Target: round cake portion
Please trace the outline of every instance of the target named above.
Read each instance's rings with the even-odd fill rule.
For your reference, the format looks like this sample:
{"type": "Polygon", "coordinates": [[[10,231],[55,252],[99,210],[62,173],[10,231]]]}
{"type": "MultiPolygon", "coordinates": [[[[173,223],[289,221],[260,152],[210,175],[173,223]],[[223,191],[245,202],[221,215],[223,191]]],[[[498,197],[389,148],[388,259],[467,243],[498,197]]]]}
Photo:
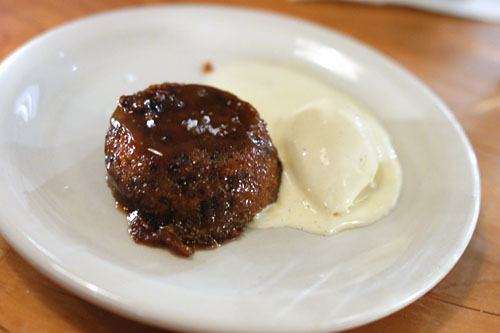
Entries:
{"type": "Polygon", "coordinates": [[[153,85],[133,95],[120,97],[118,105],[111,118],[110,125],[105,141],[105,161],[108,174],[108,183],[116,199],[129,214],[129,231],[137,242],[165,245],[176,253],[188,256],[198,247],[211,247],[238,236],[249,221],[265,207],[277,199],[282,167],[276,150],[266,129],[266,123],[260,117],[255,108],[230,93],[208,86],[189,84],[164,83],[160,85],[153,85]]]}

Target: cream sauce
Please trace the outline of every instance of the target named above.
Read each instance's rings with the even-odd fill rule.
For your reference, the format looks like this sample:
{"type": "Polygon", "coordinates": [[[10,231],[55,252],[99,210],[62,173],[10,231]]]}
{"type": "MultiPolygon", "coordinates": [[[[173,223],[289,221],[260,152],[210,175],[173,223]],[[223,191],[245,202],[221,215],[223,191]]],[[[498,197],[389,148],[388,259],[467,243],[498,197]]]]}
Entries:
{"type": "Polygon", "coordinates": [[[306,72],[291,67],[252,61],[219,66],[206,77],[206,84],[229,91],[252,104],[268,123],[268,130],[283,162],[282,182],[277,202],[269,206],[256,216],[250,226],[258,228],[291,227],[318,234],[328,235],[347,228],[369,224],[385,216],[396,204],[402,182],[401,168],[388,134],[373,116],[357,101],[336,89],[330,84],[306,72]]]}

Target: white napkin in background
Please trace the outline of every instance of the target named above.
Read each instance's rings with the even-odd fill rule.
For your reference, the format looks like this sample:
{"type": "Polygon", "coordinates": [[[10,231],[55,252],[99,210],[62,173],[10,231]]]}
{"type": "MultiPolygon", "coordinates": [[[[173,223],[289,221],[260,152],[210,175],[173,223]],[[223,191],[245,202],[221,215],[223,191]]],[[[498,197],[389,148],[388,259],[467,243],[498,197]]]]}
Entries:
{"type": "MultiPolygon", "coordinates": [[[[437,12],[444,14],[489,22],[500,23],[500,0],[333,0],[338,1],[365,3],[380,5],[386,5],[386,4],[412,7],[424,10],[437,12]]],[[[309,1],[307,0],[294,0],[297,1],[309,1]]]]}

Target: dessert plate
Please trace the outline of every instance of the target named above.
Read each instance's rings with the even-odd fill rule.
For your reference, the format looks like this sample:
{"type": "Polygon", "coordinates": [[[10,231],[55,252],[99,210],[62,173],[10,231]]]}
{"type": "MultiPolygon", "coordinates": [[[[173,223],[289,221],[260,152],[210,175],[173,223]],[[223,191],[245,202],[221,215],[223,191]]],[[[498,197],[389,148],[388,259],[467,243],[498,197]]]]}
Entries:
{"type": "Polygon", "coordinates": [[[470,239],[478,217],[480,194],[478,167],[473,150],[461,127],[446,106],[424,85],[401,67],[377,52],[337,32],[298,19],[257,11],[213,6],[155,6],[108,12],[73,22],[48,32],[26,44],[5,60],[0,67],[1,94],[0,107],[0,228],[9,243],[36,267],[76,294],[107,309],[149,324],[174,329],[209,331],[315,332],[346,329],[367,323],[394,312],[415,300],[439,282],[459,259],[470,239]],[[202,66],[208,61],[216,68],[219,64],[248,58],[291,63],[327,80],[368,106],[389,132],[401,161],[404,175],[402,192],[397,206],[389,215],[373,225],[324,237],[289,229],[248,230],[238,239],[212,251],[199,251],[190,259],[180,258],[163,249],[137,245],[129,238],[125,215],[117,210],[105,180],[103,145],[110,116],[120,95],[133,93],[153,83],[166,82],[203,82],[202,66]]]}

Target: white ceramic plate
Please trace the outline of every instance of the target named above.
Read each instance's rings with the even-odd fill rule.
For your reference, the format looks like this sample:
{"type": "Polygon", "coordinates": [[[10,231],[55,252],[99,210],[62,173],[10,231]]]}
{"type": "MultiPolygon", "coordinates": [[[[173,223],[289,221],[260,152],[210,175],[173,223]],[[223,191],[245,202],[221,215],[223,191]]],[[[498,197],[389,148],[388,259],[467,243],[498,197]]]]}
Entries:
{"type": "Polygon", "coordinates": [[[369,322],[394,312],[418,298],[444,277],[462,254],[473,232],[478,214],[480,197],[479,178],[475,156],[464,133],[445,105],[420,82],[396,64],[374,51],[338,33],[300,20],[262,12],[221,7],[166,6],[140,8],[101,14],[69,24],[38,37],[10,56],[0,67],[1,100],[0,104],[0,224],[2,232],[11,244],[36,267],[77,294],[112,311],[159,326],[200,331],[320,331],[345,329],[369,322]],[[150,84],[167,81],[200,82],[203,78],[201,67],[206,60],[215,65],[229,61],[256,57],[270,61],[293,62],[323,77],[368,105],[389,131],[400,157],[404,173],[404,184],[398,205],[389,216],[371,226],[324,237],[289,229],[249,230],[239,239],[213,251],[199,251],[190,259],[175,257],[165,250],[136,245],[128,236],[125,216],[114,208],[114,201],[104,179],[103,142],[109,119],[120,94],[137,92],[150,84]]]}

